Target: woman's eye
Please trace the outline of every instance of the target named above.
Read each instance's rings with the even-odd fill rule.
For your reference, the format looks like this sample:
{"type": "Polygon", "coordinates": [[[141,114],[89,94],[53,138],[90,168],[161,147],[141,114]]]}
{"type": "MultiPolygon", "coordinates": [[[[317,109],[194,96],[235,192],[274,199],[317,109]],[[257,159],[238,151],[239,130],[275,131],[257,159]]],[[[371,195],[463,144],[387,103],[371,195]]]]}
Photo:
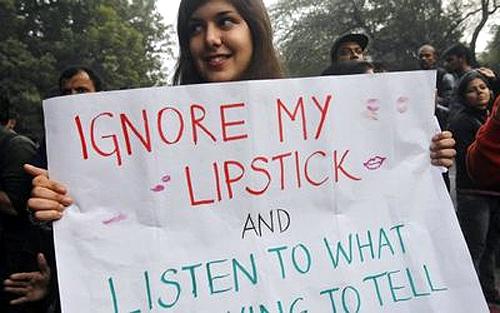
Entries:
{"type": "Polygon", "coordinates": [[[200,33],[202,30],[202,25],[200,24],[191,24],[189,27],[189,31],[190,35],[194,35],[200,33]]]}
{"type": "Polygon", "coordinates": [[[229,18],[230,17],[225,17],[225,18],[220,19],[218,24],[222,27],[227,28],[231,27],[236,24],[233,19],[229,18]]]}

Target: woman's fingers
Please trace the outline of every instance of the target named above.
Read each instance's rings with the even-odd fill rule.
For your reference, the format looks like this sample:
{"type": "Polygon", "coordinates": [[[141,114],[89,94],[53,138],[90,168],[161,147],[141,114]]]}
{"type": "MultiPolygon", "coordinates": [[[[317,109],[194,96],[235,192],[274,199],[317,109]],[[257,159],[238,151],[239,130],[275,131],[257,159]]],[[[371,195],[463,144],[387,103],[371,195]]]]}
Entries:
{"type": "Polygon", "coordinates": [[[65,186],[59,182],[55,181],[49,179],[47,170],[40,168],[34,166],[29,164],[25,164],[24,167],[25,172],[33,176],[34,176],[33,181],[33,186],[44,187],[52,190],[58,193],[62,194],[66,194],[67,190],[65,186]]]}
{"type": "Polygon", "coordinates": [[[73,201],[72,198],[67,195],[58,193],[53,190],[46,187],[35,186],[32,190],[31,196],[36,199],[37,198],[54,201],[59,203],[65,206],[71,205],[73,201]]]}
{"type": "Polygon", "coordinates": [[[50,211],[36,211],[34,214],[36,220],[41,221],[53,221],[62,218],[63,214],[62,212],[53,210],[48,210],[50,211]]]}
{"type": "Polygon", "coordinates": [[[26,173],[30,174],[31,176],[35,176],[42,175],[48,177],[48,173],[47,170],[34,166],[30,164],[24,164],[24,166],[23,166],[26,173]]]}
{"type": "Polygon", "coordinates": [[[431,164],[436,166],[440,166],[451,167],[453,164],[456,151],[454,148],[455,144],[452,133],[448,131],[444,131],[433,136],[432,141],[430,147],[431,152],[430,154],[431,160],[431,164]]]}

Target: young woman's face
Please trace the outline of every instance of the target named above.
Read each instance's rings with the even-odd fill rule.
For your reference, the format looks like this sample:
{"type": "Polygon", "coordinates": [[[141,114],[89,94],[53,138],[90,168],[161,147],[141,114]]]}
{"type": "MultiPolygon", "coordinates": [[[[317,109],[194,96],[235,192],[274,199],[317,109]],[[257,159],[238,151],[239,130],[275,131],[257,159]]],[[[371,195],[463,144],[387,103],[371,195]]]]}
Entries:
{"type": "Polygon", "coordinates": [[[191,35],[189,45],[191,55],[195,66],[201,77],[210,82],[234,81],[240,79],[250,65],[253,52],[252,36],[249,28],[246,22],[233,5],[225,0],[209,0],[195,11],[190,19],[189,26],[191,31],[191,35]]]}
{"type": "Polygon", "coordinates": [[[486,84],[482,79],[476,78],[469,82],[465,91],[465,99],[468,105],[472,107],[482,108],[486,108],[490,100],[491,95],[490,90],[486,84]]]}

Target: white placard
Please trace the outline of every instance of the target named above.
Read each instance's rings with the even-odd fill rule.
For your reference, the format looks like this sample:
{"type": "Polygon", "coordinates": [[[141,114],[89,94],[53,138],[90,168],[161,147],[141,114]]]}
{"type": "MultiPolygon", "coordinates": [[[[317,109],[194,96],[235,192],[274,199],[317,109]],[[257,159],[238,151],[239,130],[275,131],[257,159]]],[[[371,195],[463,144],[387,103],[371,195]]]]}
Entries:
{"type": "Polygon", "coordinates": [[[44,103],[50,176],[65,183],[76,201],[55,228],[59,282],[63,312],[216,312],[220,313],[387,312],[488,312],[450,200],[438,169],[430,165],[429,147],[434,127],[433,119],[434,71],[244,82],[140,89],[55,98],[44,103]]]}

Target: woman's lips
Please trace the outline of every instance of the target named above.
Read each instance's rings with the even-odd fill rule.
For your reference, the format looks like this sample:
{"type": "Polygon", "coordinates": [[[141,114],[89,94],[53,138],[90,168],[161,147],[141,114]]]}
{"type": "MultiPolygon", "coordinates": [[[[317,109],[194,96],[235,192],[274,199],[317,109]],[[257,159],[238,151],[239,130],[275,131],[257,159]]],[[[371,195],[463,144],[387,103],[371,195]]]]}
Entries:
{"type": "Polygon", "coordinates": [[[217,55],[213,56],[210,56],[205,59],[208,65],[213,68],[219,68],[223,66],[228,59],[229,59],[230,55],[217,55]]]}

